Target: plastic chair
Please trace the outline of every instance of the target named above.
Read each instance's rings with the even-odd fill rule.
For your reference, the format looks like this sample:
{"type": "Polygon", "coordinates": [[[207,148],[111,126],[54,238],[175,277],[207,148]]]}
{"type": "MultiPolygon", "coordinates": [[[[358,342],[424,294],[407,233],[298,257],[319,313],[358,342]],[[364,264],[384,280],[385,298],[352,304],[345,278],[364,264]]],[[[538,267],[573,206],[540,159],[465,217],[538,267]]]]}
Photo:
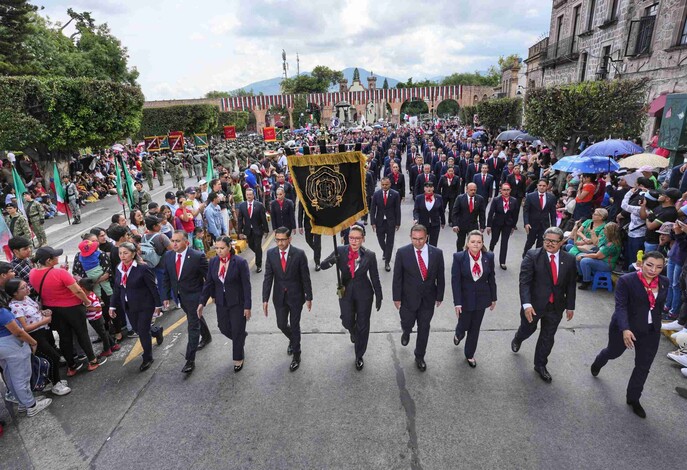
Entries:
{"type": "Polygon", "coordinates": [[[594,275],[591,290],[594,291],[598,288],[605,289],[610,292],[613,292],[612,272],[606,272],[598,271],[594,273],[594,275]]]}

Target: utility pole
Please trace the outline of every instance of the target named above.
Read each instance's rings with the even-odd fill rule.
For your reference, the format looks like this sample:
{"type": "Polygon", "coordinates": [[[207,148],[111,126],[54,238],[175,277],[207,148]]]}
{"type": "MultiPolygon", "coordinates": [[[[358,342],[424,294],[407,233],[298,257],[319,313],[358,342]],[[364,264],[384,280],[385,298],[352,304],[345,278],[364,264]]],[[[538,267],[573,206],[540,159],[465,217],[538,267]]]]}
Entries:
{"type": "Polygon", "coordinates": [[[285,79],[289,78],[288,77],[287,73],[288,65],[286,61],[286,54],[284,49],[282,49],[283,70],[283,72],[284,79],[285,79]]]}
{"type": "Polygon", "coordinates": [[[297,75],[298,77],[300,73],[299,60],[299,55],[297,51],[297,75]]]}

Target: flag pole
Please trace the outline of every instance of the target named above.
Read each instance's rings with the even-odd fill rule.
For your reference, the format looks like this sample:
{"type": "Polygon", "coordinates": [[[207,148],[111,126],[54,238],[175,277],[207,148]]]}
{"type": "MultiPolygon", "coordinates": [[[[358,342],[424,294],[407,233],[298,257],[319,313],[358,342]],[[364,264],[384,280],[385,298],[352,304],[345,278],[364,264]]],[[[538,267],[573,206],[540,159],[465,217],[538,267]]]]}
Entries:
{"type": "Polygon", "coordinates": [[[337,278],[337,294],[339,298],[343,298],[345,293],[345,289],[342,283],[341,279],[341,275],[338,264],[339,258],[338,251],[337,236],[333,235],[334,252],[335,258],[335,262],[337,278]]]}
{"type": "Polygon", "coordinates": [[[71,219],[69,213],[69,204],[67,199],[66,203],[64,200],[66,195],[66,192],[62,186],[62,182],[60,174],[55,160],[53,158],[54,169],[53,174],[53,178],[55,187],[56,203],[60,202],[57,200],[58,186],[62,188],[62,192],[63,204],[65,204],[65,214],[68,221],[68,225],[72,225],[71,219]]]}

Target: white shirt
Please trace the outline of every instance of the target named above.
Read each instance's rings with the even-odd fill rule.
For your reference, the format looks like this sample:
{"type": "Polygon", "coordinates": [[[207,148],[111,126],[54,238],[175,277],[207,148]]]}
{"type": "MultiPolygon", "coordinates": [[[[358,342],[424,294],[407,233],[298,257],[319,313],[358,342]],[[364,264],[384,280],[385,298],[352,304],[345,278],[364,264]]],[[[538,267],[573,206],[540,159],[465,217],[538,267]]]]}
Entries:
{"type": "Polygon", "coordinates": [[[483,262],[483,258],[481,250],[480,252],[477,260],[476,261],[468,251],[468,253],[470,264],[470,271],[472,275],[474,281],[476,281],[481,278],[482,275],[484,271],[483,262]],[[479,264],[480,270],[480,271],[479,275],[476,275],[473,270],[476,264],[479,264]]]}
{"type": "MultiPolygon", "coordinates": [[[[559,251],[554,254],[553,253],[555,263],[557,268],[557,274],[560,274],[560,265],[559,261],[560,257],[560,251],[559,251]]],[[[528,303],[524,304],[522,304],[523,309],[526,309],[532,307],[532,304],[528,303]]],[[[546,252],[547,259],[547,263],[551,264],[550,263],[551,257],[551,253],[546,252]]]]}
{"type": "Polygon", "coordinates": [[[174,254],[175,258],[174,259],[174,264],[176,267],[176,262],[180,254],[181,256],[179,274],[178,280],[183,271],[183,267],[188,249],[188,245],[187,247],[183,252],[174,254]]]}
{"type": "MultiPolygon", "coordinates": [[[[429,272],[428,253],[428,245],[426,242],[424,246],[420,251],[421,251],[420,255],[422,258],[424,262],[426,268],[429,272]]],[[[418,269],[421,273],[419,262],[417,258],[417,252],[418,250],[414,247],[413,246],[413,251],[417,266],[418,266],[418,269]]]]}
{"type": "MultiPolygon", "coordinates": [[[[132,268],[137,266],[137,263],[134,259],[129,267],[127,272],[125,272],[122,268],[123,264],[121,261],[117,268],[121,274],[123,280],[123,278],[126,273],[128,277],[128,270],[129,272],[132,268]]],[[[128,303],[128,294],[127,296],[125,292],[125,299],[128,303]]]]}
{"type": "Polygon", "coordinates": [[[432,200],[433,201],[429,202],[425,199],[425,204],[428,211],[432,211],[431,210],[436,202],[435,195],[432,195],[432,200]]]}

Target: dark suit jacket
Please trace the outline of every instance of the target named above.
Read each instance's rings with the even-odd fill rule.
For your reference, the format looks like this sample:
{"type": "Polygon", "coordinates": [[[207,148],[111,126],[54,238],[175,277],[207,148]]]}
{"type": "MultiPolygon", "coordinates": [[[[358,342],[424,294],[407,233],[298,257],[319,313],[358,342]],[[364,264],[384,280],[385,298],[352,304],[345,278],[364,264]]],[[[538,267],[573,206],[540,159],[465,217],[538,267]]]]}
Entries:
{"type": "Polygon", "coordinates": [[[500,158],[491,156],[486,161],[489,168],[489,172],[496,180],[500,179],[501,174],[505,165],[505,161],[500,158]]]}
{"type": "MultiPolygon", "coordinates": [[[[291,183],[284,181],[283,188],[285,192],[285,197],[290,200],[295,204],[296,200],[296,193],[294,188],[291,183]]],[[[272,199],[276,199],[276,190],[282,186],[275,182],[271,188],[271,195],[272,199]]]]}
{"type": "Polygon", "coordinates": [[[439,184],[439,191],[445,203],[448,203],[449,200],[453,202],[459,194],[461,187],[461,180],[459,176],[454,176],[450,184],[446,175],[441,177],[439,184]]]}
{"type": "Polygon", "coordinates": [[[470,182],[473,182],[473,179],[475,175],[480,173],[481,169],[481,162],[478,164],[476,169],[475,164],[476,163],[470,162],[467,165],[465,177],[466,184],[470,182]]]}
{"type": "Polygon", "coordinates": [[[495,268],[494,253],[482,252],[481,263],[482,275],[477,281],[473,281],[469,251],[462,251],[453,254],[452,275],[451,279],[454,302],[454,306],[461,306],[464,311],[469,311],[484,310],[497,300],[497,288],[495,278],[495,268]]]}
{"type": "Polygon", "coordinates": [[[336,250],[324,260],[320,264],[321,268],[326,270],[335,265],[340,272],[342,284],[346,287],[345,292],[344,299],[349,299],[354,296],[360,299],[371,299],[374,295],[378,299],[382,299],[382,290],[377,267],[376,254],[362,246],[359,251],[359,264],[355,272],[355,277],[352,278],[348,264],[349,245],[343,246],[338,246],[336,250]],[[336,257],[338,253],[338,262],[336,257]]]}
{"type": "Polygon", "coordinates": [[[292,230],[296,229],[295,210],[293,202],[285,197],[283,207],[282,209],[276,199],[270,203],[270,213],[272,229],[275,230],[280,227],[286,227],[292,230]]]}
{"type": "Polygon", "coordinates": [[[183,305],[194,312],[198,305],[201,292],[207,275],[208,267],[208,260],[202,252],[193,249],[189,246],[186,252],[179,279],[177,281],[176,270],[176,261],[177,253],[173,251],[168,251],[164,254],[163,259],[162,266],[164,270],[163,279],[163,290],[165,297],[161,300],[170,300],[169,291],[179,294],[183,305]]]}
{"type": "Polygon", "coordinates": [[[523,212],[523,219],[524,225],[529,224],[535,230],[548,228],[556,225],[556,199],[554,195],[548,192],[546,193],[544,210],[541,209],[540,201],[538,191],[534,191],[526,196],[523,212]]]}
{"type": "Polygon", "coordinates": [[[491,174],[485,174],[485,184],[482,183],[482,174],[478,173],[473,176],[472,182],[477,185],[477,194],[481,196],[486,200],[490,199],[494,179],[491,174]]]}
{"type": "Polygon", "coordinates": [[[373,194],[370,209],[371,223],[376,226],[382,224],[385,218],[389,222],[398,227],[401,223],[400,194],[392,189],[390,189],[388,193],[386,207],[384,204],[383,190],[379,189],[373,194]]]}
{"type": "Polygon", "coordinates": [[[487,219],[487,227],[501,226],[503,227],[512,228],[516,226],[519,213],[519,207],[517,204],[517,200],[513,197],[509,197],[509,208],[508,212],[504,212],[504,205],[502,196],[497,196],[491,203],[487,219]]]}
{"type": "Polygon", "coordinates": [[[261,236],[270,230],[267,221],[265,208],[262,203],[261,203],[254,199],[253,204],[252,217],[249,217],[248,212],[248,204],[246,200],[238,205],[238,232],[247,236],[252,234],[256,236],[261,236]]]}
{"type": "Polygon", "coordinates": [[[545,307],[548,303],[550,294],[554,293],[554,308],[556,312],[561,312],[565,309],[574,311],[576,296],[576,280],[577,272],[575,257],[562,250],[559,250],[558,283],[554,286],[549,255],[542,247],[528,251],[522,262],[519,278],[519,288],[521,304],[531,304],[536,312],[543,312],[545,307]]]}
{"type": "MultiPolygon", "coordinates": [[[[425,176],[423,172],[416,177],[414,188],[415,188],[415,196],[424,194],[424,187],[427,178],[425,176]]],[[[430,172],[428,176],[429,181],[433,183],[436,189],[438,180],[434,174],[430,172]]]]}
{"type": "Polygon", "coordinates": [[[428,266],[427,279],[423,280],[420,271],[415,250],[411,243],[398,249],[396,253],[393,277],[392,290],[393,301],[401,301],[402,307],[414,311],[419,308],[423,299],[433,307],[437,301],[443,301],[445,287],[443,254],[441,250],[428,244],[428,266]]]}
{"type": "Polygon", "coordinates": [[[515,178],[515,174],[507,175],[506,181],[511,187],[511,196],[516,198],[520,200],[525,197],[526,191],[526,177],[521,174],[520,180],[519,184],[515,178]]]}
{"type": "Polygon", "coordinates": [[[125,305],[128,304],[129,310],[140,312],[151,312],[157,307],[163,307],[156,284],[156,278],[153,269],[143,262],[129,268],[126,287],[121,285],[122,276],[117,266],[114,269],[114,291],[112,297],[111,306],[121,311],[126,311],[125,305]]]}
{"type": "Polygon", "coordinates": [[[406,192],[405,176],[399,171],[398,178],[398,183],[395,182],[393,174],[389,174],[388,176],[390,180],[391,184],[391,188],[398,192],[401,198],[405,198],[406,195],[405,190],[406,192]]]}
{"type": "Polygon", "coordinates": [[[270,295],[270,290],[273,286],[273,303],[277,308],[285,305],[296,306],[302,306],[306,300],[313,300],[311,281],[308,266],[308,261],[304,251],[291,245],[288,252],[285,273],[282,269],[280,251],[278,247],[270,248],[266,254],[265,273],[263,282],[262,295],[263,302],[268,302],[270,295]]]}
{"type": "Polygon", "coordinates": [[[413,164],[414,165],[410,166],[409,173],[409,178],[408,180],[409,184],[409,188],[413,193],[415,190],[415,186],[417,181],[417,177],[423,172],[422,168],[422,164],[419,171],[417,165],[413,164]]]}
{"type": "Polygon", "coordinates": [[[434,193],[434,204],[432,207],[431,211],[428,211],[425,202],[425,195],[422,193],[415,197],[415,203],[413,213],[414,220],[428,228],[442,225],[445,225],[445,214],[442,196],[434,193]]]}
{"type": "Polygon", "coordinates": [[[443,162],[439,161],[434,165],[433,170],[437,181],[445,174],[448,168],[448,162],[446,161],[443,162]]]}
{"type": "Polygon", "coordinates": [[[205,305],[210,297],[214,298],[218,308],[228,308],[237,306],[243,310],[251,308],[252,304],[251,293],[250,274],[247,261],[239,256],[233,255],[230,259],[223,284],[219,278],[219,268],[220,262],[219,257],[215,257],[210,260],[206,279],[199,302],[200,304],[205,305]]]}
{"type": "Polygon", "coordinates": [[[452,217],[452,223],[454,227],[459,227],[461,231],[468,231],[476,229],[481,229],[485,227],[486,202],[484,198],[477,194],[474,197],[473,212],[470,214],[467,193],[459,196],[456,200],[453,208],[452,217]]]}
{"type": "MultiPolygon", "coordinates": [[[[620,276],[616,284],[615,297],[615,310],[612,317],[611,325],[616,327],[621,331],[630,329],[633,333],[646,333],[648,329],[648,314],[650,307],[646,291],[636,272],[620,276]]],[[[651,312],[652,323],[656,331],[660,331],[663,309],[666,299],[670,280],[664,276],[659,276],[659,288],[654,308],[651,312]]]]}

